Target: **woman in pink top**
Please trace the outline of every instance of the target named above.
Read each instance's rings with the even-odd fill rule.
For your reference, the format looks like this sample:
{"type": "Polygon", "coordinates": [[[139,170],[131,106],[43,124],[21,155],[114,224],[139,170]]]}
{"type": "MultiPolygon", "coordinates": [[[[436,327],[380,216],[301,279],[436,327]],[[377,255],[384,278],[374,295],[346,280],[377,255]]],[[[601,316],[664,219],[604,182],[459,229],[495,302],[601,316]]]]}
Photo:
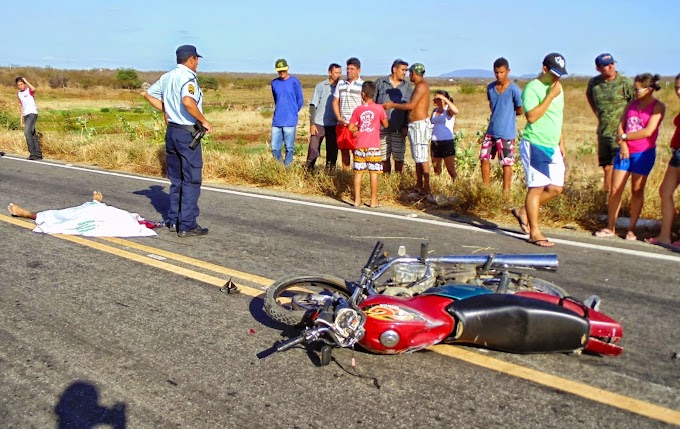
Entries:
{"type": "MultiPolygon", "coordinates": [[[[674,118],[674,124],[676,128],[670,144],[671,150],[671,157],[662,182],[659,189],[661,200],[662,220],[661,229],[658,236],[645,240],[649,243],[664,246],[670,246],[673,250],[680,251],[680,240],[673,242],[671,237],[673,222],[676,214],[673,196],[674,192],[680,183],[680,113],[674,118]]],[[[676,94],[680,99],[680,73],[675,77],[675,90],[676,94]]]]}
{"type": "Polygon", "coordinates": [[[620,208],[623,191],[629,176],[631,177],[630,221],[625,238],[627,240],[636,240],[635,227],[644,203],[644,191],[647,179],[656,159],[656,141],[658,134],[658,129],[665,112],[665,105],[653,96],[653,92],[660,89],[659,81],[661,76],[647,73],[634,77],[634,99],[627,106],[622,116],[617,133],[617,144],[621,147],[614,159],[612,182],[612,192],[608,202],[608,225],[594,234],[598,237],[616,236],[615,229],[620,208]]]}

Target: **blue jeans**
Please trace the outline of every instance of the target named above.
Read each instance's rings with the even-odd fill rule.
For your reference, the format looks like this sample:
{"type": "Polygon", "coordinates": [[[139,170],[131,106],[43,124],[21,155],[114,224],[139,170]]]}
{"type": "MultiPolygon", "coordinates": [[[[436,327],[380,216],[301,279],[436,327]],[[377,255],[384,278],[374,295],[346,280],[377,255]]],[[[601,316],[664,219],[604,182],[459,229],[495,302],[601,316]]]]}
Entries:
{"type": "Polygon", "coordinates": [[[293,156],[296,131],[296,127],[278,127],[272,126],[271,135],[272,154],[277,160],[281,161],[282,157],[282,147],[285,142],[286,152],[284,163],[284,166],[289,166],[293,161],[293,156]]]}

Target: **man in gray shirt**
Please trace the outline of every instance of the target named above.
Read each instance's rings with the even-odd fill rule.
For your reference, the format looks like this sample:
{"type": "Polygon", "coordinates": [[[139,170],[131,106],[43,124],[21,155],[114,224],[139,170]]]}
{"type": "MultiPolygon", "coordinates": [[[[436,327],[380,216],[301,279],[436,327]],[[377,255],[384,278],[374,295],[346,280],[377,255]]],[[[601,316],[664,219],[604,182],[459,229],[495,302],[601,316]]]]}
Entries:
{"type": "MultiPolygon", "coordinates": [[[[387,129],[381,127],[380,133],[381,151],[383,163],[383,173],[391,173],[391,158],[394,158],[394,172],[402,172],[404,163],[407,116],[408,112],[403,110],[390,109],[386,111],[389,124],[387,129]]],[[[391,74],[376,80],[376,88],[375,103],[382,104],[388,101],[400,104],[409,102],[414,88],[405,78],[409,63],[397,58],[393,63],[391,69],[391,74]]]]}
{"type": "Polygon", "coordinates": [[[342,73],[342,69],[339,64],[333,63],[328,66],[328,79],[318,83],[311,98],[309,103],[310,125],[310,139],[306,163],[307,170],[313,170],[315,166],[316,161],[320,154],[320,147],[325,137],[326,140],[326,169],[332,169],[336,166],[338,151],[336,133],[336,128],[337,120],[334,113],[332,103],[332,97],[339,79],[342,73]]]}

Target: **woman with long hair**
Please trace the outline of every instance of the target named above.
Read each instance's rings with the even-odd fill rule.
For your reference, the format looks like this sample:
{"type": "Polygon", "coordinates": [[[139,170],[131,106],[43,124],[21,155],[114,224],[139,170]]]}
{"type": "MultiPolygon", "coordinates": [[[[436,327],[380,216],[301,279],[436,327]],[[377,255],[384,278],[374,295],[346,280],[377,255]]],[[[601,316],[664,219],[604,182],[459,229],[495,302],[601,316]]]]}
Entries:
{"type": "Polygon", "coordinates": [[[443,90],[436,90],[434,100],[435,107],[431,115],[431,120],[433,127],[431,142],[432,163],[435,174],[439,175],[442,171],[442,159],[453,182],[457,177],[455,161],[455,152],[454,129],[455,115],[459,112],[448,92],[443,90]]]}
{"type": "MultiPolygon", "coordinates": [[[[662,220],[660,233],[655,237],[647,239],[647,242],[664,246],[670,246],[676,250],[680,250],[680,240],[673,242],[671,236],[673,222],[676,214],[673,196],[675,190],[680,184],[680,113],[674,118],[674,124],[676,128],[670,144],[672,154],[661,184],[659,190],[661,201],[662,220]]],[[[680,73],[675,77],[675,93],[680,99],[680,73]]]]}
{"type": "Polygon", "coordinates": [[[612,182],[612,193],[608,202],[608,226],[594,233],[596,237],[607,237],[616,235],[615,229],[620,209],[622,196],[627,180],[631,177],[630,222],[625,236],[625,240],[636,240],[635,227],[644,203],[644,191],[647,179],[656,159],[656,144],[659,126],[665,113],[665,105],[654,97],[653,93],[661,88],[659,84],[660,76],[656,74],[645,73],[634,77],[634,98],[626,107],[619,124],[616,138],[619,149],[614,159],[612,182]]]}

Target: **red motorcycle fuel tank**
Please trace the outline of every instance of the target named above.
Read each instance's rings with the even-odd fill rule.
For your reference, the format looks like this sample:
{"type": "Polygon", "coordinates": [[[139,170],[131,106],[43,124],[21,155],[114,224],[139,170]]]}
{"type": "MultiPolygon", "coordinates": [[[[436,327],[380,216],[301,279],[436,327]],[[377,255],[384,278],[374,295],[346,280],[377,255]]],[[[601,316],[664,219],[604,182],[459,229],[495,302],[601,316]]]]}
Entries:
{"type": "Polygon", "coordinates": [[[366,298],[360,306],[366,314],[365,334],[360,342],[361,346],[372,352],[382,354],[395,354],[419,350],[440,342],[450,334],[455,326],[455,321],[444,308],[453,301],[449,298],[433,295],[424,295],[408,298],[378,295],[366,298]]]}

